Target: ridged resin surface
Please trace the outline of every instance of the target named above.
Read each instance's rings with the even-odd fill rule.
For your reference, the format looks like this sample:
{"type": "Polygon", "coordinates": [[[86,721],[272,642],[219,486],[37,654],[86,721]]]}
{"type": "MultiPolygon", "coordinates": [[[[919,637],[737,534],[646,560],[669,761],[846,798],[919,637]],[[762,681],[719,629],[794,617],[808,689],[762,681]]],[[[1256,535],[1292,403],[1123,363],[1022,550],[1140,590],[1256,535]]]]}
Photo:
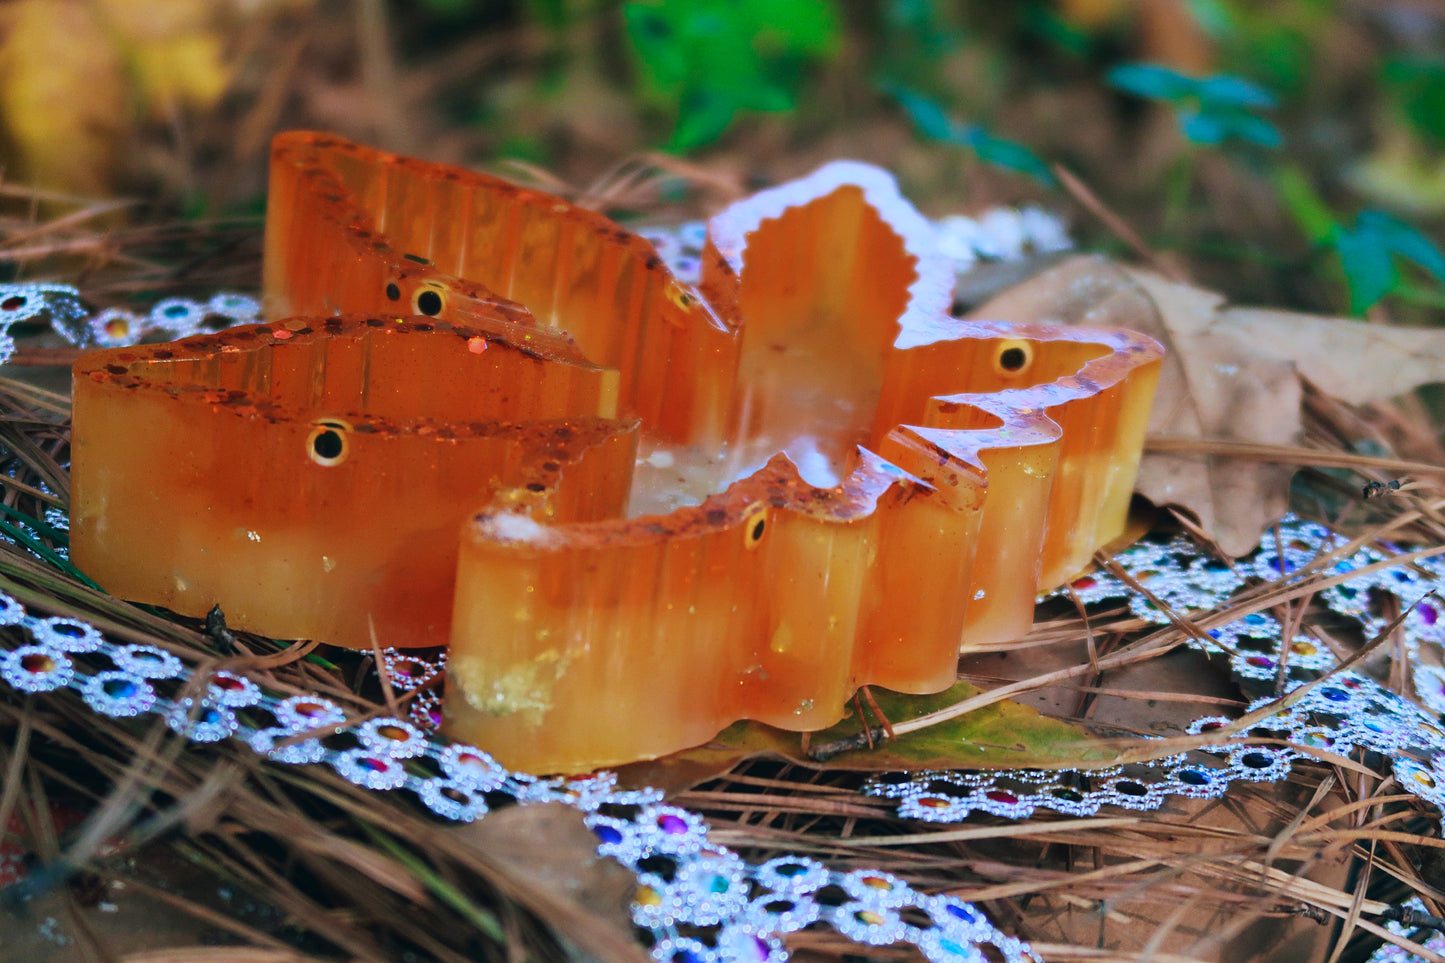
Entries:
{"type": "Polygon", "coordinates": [[[114,594],[198,615],[220,603],[232,623],[277,637],[310,637],[352,647],[451,643],[445,725],[513,768],[569,772],[666,753],[703,741],[739,717],[804,731],[832,724],[860,683],[924,693],[952,684],[959,645],[1026,631],[1036,593],[1072,575],[1123,526],[1161,352],[1154,341],[1128,332],[961,322],[950,317],[952,271],[934,250],[931,230],[881,170],[843,162],[730,207],[710,223],[699,290],[677,282],[647,243],[594,213],[490,177],[383,154],[326,135],[285,133],[274,143],[264,286],[271,323],[168,344],[90,353],[75,365],[72,551],[78,564],[114,594]]]}

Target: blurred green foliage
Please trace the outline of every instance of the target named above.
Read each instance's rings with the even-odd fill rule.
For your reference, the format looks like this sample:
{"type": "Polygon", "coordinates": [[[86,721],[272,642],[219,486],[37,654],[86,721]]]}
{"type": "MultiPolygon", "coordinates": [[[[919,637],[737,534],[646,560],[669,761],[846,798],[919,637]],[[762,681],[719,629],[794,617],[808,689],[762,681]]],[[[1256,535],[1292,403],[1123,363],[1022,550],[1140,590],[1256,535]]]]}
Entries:
{"type": "Polygon", "coordinates": [[[775,112],[793,110],[807,63],[834,55],[839,41],[839,22],[829,0],[634,0],[623,5],[622,14],[635,61],[639,90],[645,101],[664,107],[675,119],[667,149],[682,152],[716,141],[744,111],[775,112]]]}
{"type": "Polygon", "coordinates": [[[1181,130],[1190,143],[1212,146],[1235,140],[1267,148],[1277,148],[1283,143],[1278,127],[1258,116],[1257,111],[1274,109],[1277,105],[1274,96],[1256,84],[1239,77],[1222,74],[1196,78],[1156,64],[1130,63],[1113,67],[1106,76],[1110,85],[1122,91],[1168,104],[1176,110],[1181,130]]]}
{"type": "Polygon", "coordinates": [[[1402,261],[1424,272],[1439,285],[1445,288],[1445,257],[1431,240],[1414,227],[1382,211],[1368,208],[1360,211],[1348,227],[1340,221],[1309,183],[1309,179],[1297,165],[1286,165],[1276,173],[1275,182],[1285,206],[1307,239],[1318,248],[1330,251],[1336,259],[1348,291],[1350,313],[1361,314],[1388,296],[1407,289],[1408,282],[1398,269],[1402,261]]]}
{"type": "Polygon", "coordinates": [[[887,83],[881,85],[882,89],[893,96],[908,115],[921,135],[939,143],[964,147],[972,151],[984,162],[1028,176],[1045,187],[1054,187],[1057,181],[1049,168],[1035,153],[1023,145],[994,136],[980,125],[961,123],[951,117],[938,102],[906,87],[887,83]]]}
{"type": "Polygon", "coordinates": [[[1412,126],[1415,131],[1437,148],[1445,146],[1445,60],[1412,56],[1388,59],[1382,66],[1380,79],[1391,95],[1398,109],[1412,126]]]}
{"type": "MultiPolygon", "coordinates": [[[[543,39],[544,56],[531,58],[531,92],[514,76],[453,115],[491,128],[493,149],[548,165],[570,144],[565,104],[583,90],[572,111],[621,121],[631,136],[683,156],[766,143],[773,149],[801,148],[849,124],[886,131],[889,119],[906,119],[919,144],[946,146],[937,165],[914,164],[940,184],[971,174],[970,161],[1020,176],[994,193],[1057,191],[1054,163],[1068,166],[1108,205],[1118,207],[1150,243],[1208,265],[1201,279],[1248,277],[1259,287],[1245,296],[1290,301],[1267,285],[1292,292],[1310,308],[1363,312],[1383,299],[1418,310],[1445,302],[1445,260],[1421,216],[1445,211],[1445,57],[1409,37],[1431,15],[1411,10],[1342,9],[1334,0],[1186,0],[1167,5],[1189,21],[1170,27],[1185,46],[1160,47],[1138,4],[1117,0],[714,0],[424,0],[437,36],[505,22],[543,39]],[[1171,111],[1181,138],[1162,137],[1151,103],[1171,111]],[[1148,56],[1166,48],[1181,56],[1165,64],[1148,56]],[[1229,205],[1248,198],[1240,219],[1229,205]],[[1049,120],[1030,115],[1037,104],[1049,120]]],[[[1434,26],[1445,37],[1445,15],[1434,26]]]]}

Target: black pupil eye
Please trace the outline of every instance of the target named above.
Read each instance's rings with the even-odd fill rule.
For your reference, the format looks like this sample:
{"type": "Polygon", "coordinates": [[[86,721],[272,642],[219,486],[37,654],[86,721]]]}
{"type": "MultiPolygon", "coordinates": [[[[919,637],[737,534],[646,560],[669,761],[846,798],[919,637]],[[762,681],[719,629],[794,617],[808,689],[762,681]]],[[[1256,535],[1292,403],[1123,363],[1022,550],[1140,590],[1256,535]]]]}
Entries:
{"type": "Polygon", "coordinates": [[[760,540],[765,530],[765,520],[759,519],[754,524],[751,530],[751,538],[755,541],[760,540]]]}
{"type": "Polygon", "coordinates": [[[1011,347],[1006,349],[1000,354],[999,363],[1002,368],[1009,371],[1016,371],[1022,368],[1027,360],[1025,351],[1018,347],[1011,347]]]}
{"type": "Polygon", "coordinates": [[[400,299],[400,290],[397,284],[393,283],[388,283],[385,289],[385,293],[387,298],[392,301],[396,301],[400,299]]]}
{"type": "Polygon", "coordinates": [[[317,434],[313,441],[313,450],[318,457],[327,460],[338,458],[343,452],[343,441],[339,433],[332,429],[328,429],[317,434]]]}
{"type": "Polygon", "coordinates": [[[434,316],[438,314],[442,307],[442,298],[436,291],[427,290],[420,293],[417,297],[417,308],[423,315],[434,316]]]}

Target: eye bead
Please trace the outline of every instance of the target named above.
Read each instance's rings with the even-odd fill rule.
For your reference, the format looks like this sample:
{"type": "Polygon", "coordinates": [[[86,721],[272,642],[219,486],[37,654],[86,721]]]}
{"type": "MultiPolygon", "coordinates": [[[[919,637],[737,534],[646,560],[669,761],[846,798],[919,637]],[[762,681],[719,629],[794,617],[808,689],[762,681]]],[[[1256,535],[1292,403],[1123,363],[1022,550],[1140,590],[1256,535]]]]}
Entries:
{"type": "Polygon", "coordinates": [[[349,424],[339,419],[330,418],[317,421],[306,442],[306,448],[308,455],[313,462],[323,467],[333,467],[343,462],[349,453],[349,441],[347,435],[352,430],[349,424]]]}
{"type": "Polygon", "coordinates": [[[993,362],[996,372],[1005,375],[1017,375],[1023,373],[1031,365],[1033,358],[1033,347],[1028,341],[1020,339],[1012,339],[1001,342],[997,347],[993,362]]]}
{"type": "Polygon", "coordinates": [[[445,299],[443,293],[435,288],[423,287],[416,292],[413,299],[414,313],[435,317],[441,313],[445,305],[445,299]]]}
{"type": "Polygon", "coordinates": [[[744,520],[742,528],[745,549],[755,550],[764,538],[767,530],[768,514],[766,506],[759,506],[750,513],[744,520]]]}
{"type": "Polygon", "coordinates": [[[685,310],[691,307],[696,301],[696,296],[686,290],[680,285],[673,285],[667,286],[667,298],[677,307],[685,310]]]}

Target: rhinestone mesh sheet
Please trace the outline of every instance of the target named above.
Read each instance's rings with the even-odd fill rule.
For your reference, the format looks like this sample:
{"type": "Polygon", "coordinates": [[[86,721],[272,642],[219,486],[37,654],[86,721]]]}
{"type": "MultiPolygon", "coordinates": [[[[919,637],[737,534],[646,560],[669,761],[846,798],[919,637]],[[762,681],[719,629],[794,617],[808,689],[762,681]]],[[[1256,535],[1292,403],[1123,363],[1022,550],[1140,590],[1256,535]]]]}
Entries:
{"type": "MultiPolygon", "coordinates": [[[[1365,674],[1343,666],[1322,640],[1301,632],[1283,644],[1284,629],[1274,616],[1257,611],[1187,638],[1186,645],[1226,662],[1245,692],[1269,689],[1246,708],[1250,713],[1278,706],[1214,746],[1126,767],[986,772],[937,771],[875,776],[864,785],[867,793],[897,800],[900,816],[935,822],[956,822],[976,812],[1020,820],[1041,809],[1077,816],[1095,815],[1104,806],[1136,811],[1158,809],[1170,796],[1213,798],[1225,794],[1233,783],[1282,780],[1296,763],[1322,752],[1343,756],[1372,751],[1388,759],[1400,786],[1440,810],[1445,810],[1445,732],[1438,718],[1445,707],[1441,653],[1445,638],[1445,599],[1440,594],[1445,563],[1441,555],[1413,557],[1391,546],[1348,548],[1348,540],[1318,525],[1289,516],[1258,552],[1230,566],[1203,555],[1186,539],[1142,543],[1116,557],[1117,565],[1148,593],[1142,595],[1111,574],[1089,574],[1054,594],[1089,604],[1124,602],[1140,620],[1163,626],[1180,617],[1221,609],[1247,584],[1297,582],[1309,575],[1324,576],[1318,598],[1336,614],[1355,620],[1367,640],[1396,627],[1403,638],[1417,703],[1397,694],[1365,674]],[[1389,598],[1404,612],[1397,627],[1385,615],[1389,598]]],[[[1203,735],[1232,725],[1230,717],[1197,718],[1186,728],[1189,735],[1203,735]]]]}

